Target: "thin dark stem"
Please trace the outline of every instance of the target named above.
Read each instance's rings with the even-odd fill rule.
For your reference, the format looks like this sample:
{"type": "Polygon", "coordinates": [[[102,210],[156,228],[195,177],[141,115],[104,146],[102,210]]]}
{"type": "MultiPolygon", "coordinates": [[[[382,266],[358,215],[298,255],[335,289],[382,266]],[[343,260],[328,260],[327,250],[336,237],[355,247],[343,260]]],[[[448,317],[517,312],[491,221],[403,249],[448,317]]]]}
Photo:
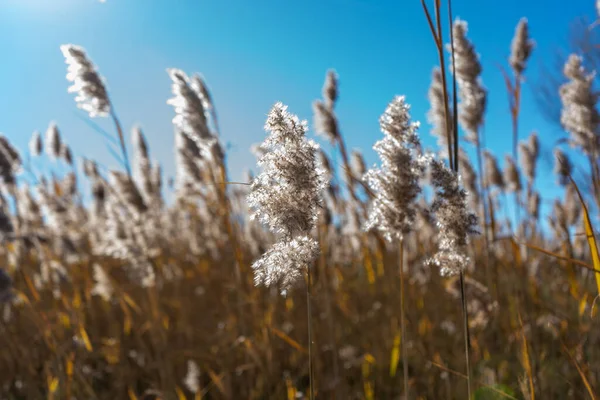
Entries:
{"type": "MultiPolygon", "coordinates": [[[[458,171],[458,160],[453,157],[453,146],[457,146],[458,142],[454,140],[458,133],[454,126],[451,130],[449,103],[448,89],[446,74],[445,60],[443,48],[443,38],[441,24],[441,0],[435,0],[435,12],[437,28],[437,47],[441,73],[442,77],[443,92],[444,98],[444,108],[445,114],[446,132],[448,139],[448,154],[450,166],[454,171],[458,171]]],[[[453,110],[454,114],[458,111],[453,110]]]]}
{"type": "Polygon", "coordinates": [[[511,114],[513,115],[512,127],[513,129],[513,143],[512,149],[513,157],[516,163],[518,160],[518,116],[520,108],[520,93],[521,81],[520,76],[515,76],[515,89],[513,95],[514,96],[513,103],[513,109],[511,114]]]}
{"type": "Polygon", "coordinates": [[[399,255],[400,293],[400,308],[401,314],[400,318],[401,330],[401,342],[402,350],[403,368],[404,390],[404,400],[409,400],[409,391],[408,368],[405,325],[405,303],[404,274],[404,242],[402,238],[400,241],[399,255]]]}
{"type": "Polygon", "coordinates": [[[307,272],[307,284],[306,288],[307,300],[307,313],[308,335],[308,344],[309,366],[309,374],[310,400],[315,400],[314,391],[314,371],[312,345],[313,340],[312,335],[312,300],[311,296],[312,284],[311,269],[308,265],[307,272]]]}
{"type": "Polygon", "coordinates": [[[451,51],[453,74],[452,73],[453,79],[453,123],[454,145],[454,157],[456,170],[457,172],[459,167],[458,158],[458,151],[459,147],[458,142],[458,123],[457,100],[457,86],[456,73],[455,58],[454,39],[452,27],[453,22],[452,9],[452,1],[448,0],[448,21],[450,28],[450,39],[451,51]]]}
{"type": "Polygon", "coordinates": [[[470,355],[470,334],[468,320],[467,306],[465,289],[464,278],[464,273],[462,270],[460,273],[460,285],[462,308],[463,313],[464,331],[465,351],[465,355],[467,374],[468,395],[468,399],[471,399],[471,378],[470,355]]]}
{"type": "Polygon", "coordinates": [[[450,117],[448,99],[446,74],[445,69],[445,62],[443,50],[443,43],[441,27],[440,10],[440,0],[436,0],[435,8],[436,14],[437,30],[434,25],[430,13],[424,0],[421,1],[438,53],[438,57],[440,62],[440,70],[442,78],[442,85],[444,101],[444,113],[445,117],[444,119],[447,138],[448,155],[450,167],[454,171],[453,152],[452,144],[453,134],[450,129],[450,117]]]}
{"type": "Polygon", "coordinates": [[[123,159],[128,176],[131,181],[132,177],[131,170],[126,147],[123,132],[120,122],[113,109],[111,108],[110,114],[112,118],[116,128],[119,139],[121,150],[123,155],[123,159]]]}

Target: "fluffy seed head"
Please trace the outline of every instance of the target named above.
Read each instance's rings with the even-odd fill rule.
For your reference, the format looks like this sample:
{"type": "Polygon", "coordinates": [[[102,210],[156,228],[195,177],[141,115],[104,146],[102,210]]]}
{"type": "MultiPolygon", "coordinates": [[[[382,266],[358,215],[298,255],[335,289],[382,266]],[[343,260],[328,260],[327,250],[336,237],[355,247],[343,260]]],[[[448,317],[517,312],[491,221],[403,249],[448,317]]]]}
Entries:
{"type": "Polygon", "coordinates": [[[172,92],[174,96],[166,102],[173,106],[176,114],[173,119],[173,123],[176,128],[188,137],[193,140],[202,151],[204,156],[209,159],[214,159],[215,162],[222,163],[223,152],[217,139],[210,130],[208,124],[206,103],[209,101],[203,97],[201,88],[195,90],[187,75],[182,71],[178,69],[168,69],[167,71],[172,81],[172,92]]]}
{"type": "Polygon", "coordinates": [[[571,145],[575,147],[579,147],[587,154],[594,154],[597,152],[599,143],[597,131],[600,120],[600,115],[596,107],[599,95],[593,88],[593,84],[595,77],[595,73],[587,73],[583,67],[582,62],[582,58],[573,54],[568,59],[564,68],[564,75],[568,78],[568,82],[561,86],[559,92],[562,104],[561,117],[561,122],[565,130],[571,134],[571,145]]]}
{"type": "Polygon", "coordinates": [[[570,176],[572,172],[572,165],[567,155],[563,151],[558,148],[554,149],[554,161],[555,159],[554,167],[554,171],[558,176],[558,180],[559,184],[563,185],[567,185],[570,181],[570,176]]]}
{"type": "Polygon", "coordinates": [[[376,143],[373,147],[381,160],[381,166],[372,168],[366,173],[365,178],[375,196],[370,207],[368,220],[365,225],[365,230],[376,229],[380,231],[388,241],[401,238],[410,231],[414,223],[416,213],[414,203],[421,190],[419,181],[425,171],[425,159],[419,155],[420,143],[417,131],[419,124],[411,121],[409,111],[410,107],[403,96],[397,96],[390,103],[380,119],[381,130],[384,134],[384,138],[376,143]]]}
{"type": "Polygon", "coordinates": [[[0,135],[0,177],[5,184],[11,185],[16,182],[15,174],[19,173],[21,169],[21,159],[18,152],[4,135],[0,135]]]}
{"type": "Polygon", "coordinates": [[[106,89],[104,85],[103,79],[98,73],[95,66],[88,57],[84,49],[79,46],[70,44],[61,46],[61,50],[68,66],[67,75],[67,80],[73,83],[68,89],[69,93],[77,92],[76,100],[78,107],[89,113],[90,117],[105,116],[109,114],[111,106],[106,89]]]}
{"type": "Polygon", "coordinates": [[[258,260],[252,265],[255,275],[254,281],[256,285],[263,285],[268,286],[277,285],[284,293],[297,282],[319,253],[319,245],[315,240],[307,236],[299,236],[289,240],[284,240],[279,242],[274,245],[258,260]]]}
{"type": "Polygon", "coordinates": [[[48,155],[51,159],[58,159],[60,156],[62,146],[62,142],[61,138],[60,133],[57,126],[54,122],[51,122],[46,132],[45,139],[45,143],[46,151],[48,155]]]}
{"type": "Polygon", "coordinates": [[[327,185],[326,172],[318,166],[316,155],[319,145],[305,138],[306,121],[301,121],[294,115],[290,114],[282,103],[276,103],[270,111],[264,128],[270,133],[260,147],[264,152],[257,163],[263,170],[252,182],[248,202],[253,211],[251,217],[259,220],[273,232],[281,235],[279,242],[253,264],[256,284],[279,284],[284,291],[297,280],[318,254],[318,244],[308,236],[316,221],[318,208],[321,204],[321,192],[327,185]]]}
{"type": "Polygon", "coordinates": [[[485,179],[488,186],[496,186],[501,189],[504,189],[505,184],[503,176],[498,166],[497,159],[493,154],[486,150],[484,152],[485,172],[486,176],[485,179]]]}
{"type": "Polygon", "coordinates": [[[322,91],[323,98],[329,108],[333,108],[337,100],[338,96],[338,77],[337,73],[333,70],[329,70],[327,73],[324,85],[322,91]]]}
{"type": "Polygon", "coordinates": [[[509,60],[509,63],[517,76],[521,76],[526,67],[526,64],[535,46],[535,43],[529,36],[528,22],[526,18],[522,18],[519,22],[515,30],[515,34],[511,44],[511,52],[509,60]]]}
{"type": "Polygon", "coordinates": [[[506,190],[509,192],[517,192],[522,189],[520,175],[516,164],[512,157],[506,154],[505,158],[504,177],[504,181],[506,185],[506,190]]]}
{"type": "Polygon", "coordinates": [[[313,104],[314,119],[315,131],[333,144],[339,139],[339,134],[337,120],[333,110],[325,105],[327,104],[320,100],[316,100],[313,104]]]}
{"type": "MultiPolygon", "coordinates": [[[[454,72],[457,82],[459,90],[458,94],[461,101],[459,108],[459,120],[467,134],[466,139],[473,143],[477,143],[478,139],[478,129],[483,123],[487,100],[487,91],[481,83],[480,75],[482,70],[478,55],[475,51],[474,46],[466,36],[468,30],[466,21],[456,20],[453,25],[454,47],[454,66],[451,65],[451,71],[454,67],[454,72]]],[[[452,50],[451,46],[447,46],[450,52],[452,50]]]]}
{"type": "Polygon", "coordinates": [[[447,158],[448,132],[452,129],[451,124],[446,125],[445,105],[444,107],[445,100],[443,92],[443,85],[442,76],[440,68],[436,67],[433,71],[431,84],[428,93],[430,108],[427,114],[427,120],[432,126],[432,133],[437,139],[437,143],[441,153],[447,158]]]}
{"type": "Polygon", "coordinates": [[[276,103],[269,114],[265,127],[270,133],[261,146],[265,151],[257,164],[263,168],[263,172],[254,179],[248,200],[254,211],[253,215],[270,228],[274,232],[289,237],[310,232],[316,219],[317,209],[320,204],[320,191],[326,186],[325,172],[317,166],[316,153],[319,145],[305,138],[306,121],[301,121],[294,115],[290,114],[282,103],[276,103]]]}
{"type": "Polygon", "coordinates": [[[29,142],[29,146],[30,154],[33,156],[39,156],[43,150],[43,144],[40,132],[39,131],[35,131],[32,135],[32,136],[29,142]]]}
{"type": "Polygon", "coordinates": [[[433,159],[431,163],[431,175],[432,183],[436,189],[436,196],[431,207],[436,219],[436,224],[439,230],[438,245],[438,251],[427,263],[438,266],[443,276],[448,276],[457,274],[468,266],[470,260],[466,253],[466,247],[468,243],[468,236],[477,233],[476,227],[478,222],[476,215],[468,210],[467,198],[468,194],[461,186],[460,176],[446,166],[442,161],[433,159]]]}

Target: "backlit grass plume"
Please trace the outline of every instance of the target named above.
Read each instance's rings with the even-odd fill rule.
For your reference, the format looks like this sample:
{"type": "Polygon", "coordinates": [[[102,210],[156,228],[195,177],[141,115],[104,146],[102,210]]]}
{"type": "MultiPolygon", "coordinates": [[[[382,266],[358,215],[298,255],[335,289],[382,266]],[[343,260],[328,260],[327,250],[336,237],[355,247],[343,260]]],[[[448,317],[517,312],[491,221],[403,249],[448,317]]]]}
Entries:
{"type": "Polygon", "coordinates": [[[600,115],[595,107],[598,100],[598,94],[594,91],[592,86],[595,78],[595,74],[586,72],[582,64],[583,60],[580,56],[572,54],[568,59],[564,67],[564,74],[569,81],[560,87],[560,96],[562,104],[561,118],[561,122],[565,130],[571,134],[571,144],[582,149],[587,155],[597,154],[598,148],[598,136],[597,132],[600,119],[600,115]]]}
{"type": "Polygon", "coordinates": [[[102,78],[97,71],[95,66],[88,57],[84,49],[79,46],[69,44],[61,46],[61,50],[68,66],[67,80],[73,83],[67,91],[77,93],[75,100],[80,108],[89,113],[90,117],[101,116],[108,116],[111,106],[107,92],[102,78]]]}
{"type": "Polygon", "coordinates": [[[283,103],[276,103],[268,115],[265,128],[270,134],[260,146],[265,152],[260,158],[258,164],[264,171],[253,180],[248,201],[253,210],[252,218],[256,218],[273,232],[281,235],[280,241],[260,259],[254,263],[255,283],[269,285],[278,283],[284,291],[301,275],[303,269],[308,267],[318,253],[318,245],[309,235],[316,221],[318,208],[321,202],[320,192],[326,185],[325,172],[318,166],[316,156],[318,145],[305,137],[306,129],[306,122],[289,113],[283,103]]]}
{"type": "Polygon", "coordinates": [[[511,67],[517,76],[521,76],[526,68],[526,64],[535,46],[535,42],[530,38],[527,18],[521,18],[515,30],[515,34],[511,44],[511,51],[509,61],[511,67]]]}
{"type": "Polygon", "coordinates": [[[172,92],[174,97],[169,99],[167,103],[173,106],[176,114],[173,119],[173,123],[177,129],[195,142],[200,148],[206,158],[212,159],[220,165],[224,156],[223,151],[216,137],[210,130],[207,117],[209,109],[207,109],[210,99],[206,97],[205,88],[198,80],[191,81],[185,73],[181,70],[172,68],[167,70],[172,82],[172,92]]]}
{"type": "Polygon", "coordinates": [[[420,148],[420,142],[417,132],[419,124],[411,121],[409,111],[410,107],[405,101],[404,96],[398,96],[393,99],[380,119],[381,130],[384,134],[384,138],[376,143],[373,148],[378,154],[381,160],[381,166],[370,169],[364,176],[375,195],[369,213],[369,218],[365,225],[365,229],[378,229],[389,242],[395,239],[402,239],[404,234],[409,232],[414,224],[416,214],[414,203],[421,191],[419,181],[425,170],[425,159],[419,154],[420,148]]]}
{"type": "MultiPolygon", "coordinates": [[[[454,70],[459,90],[458,94],[461,101],[459,105],[459,120],[463,128],[466,132],[466,139],[473,143],[478,143],[479,139],[478,134],[479,127],[483,124],[485,111],[487,102],[487,91],[482,85],[480,76],[482,71],[482,67],[477,54],[473,45],[466,36],[468,30],[466,21],[458,20],[453,24],[454,46],[454,70]]],[[[448,50],[452,50],[451,45],[448,50]]]]}
{"type": "Polygon", "coordinates": [[[478,222],[476,215],[468,210],[467,193],[461,186],[461,180],[459,175],[447,167],[442,161],[433,159],[431,163],[431,181],[436,190],[436,196],[431,207],[436,219],[436,224],[438,228],[438,251],[428,262],[439,267],[442,275],[447,276],[455,275],[465,270],[470,261],[466,253],[469,235],[477,233],[476,227],[478,222]]]}

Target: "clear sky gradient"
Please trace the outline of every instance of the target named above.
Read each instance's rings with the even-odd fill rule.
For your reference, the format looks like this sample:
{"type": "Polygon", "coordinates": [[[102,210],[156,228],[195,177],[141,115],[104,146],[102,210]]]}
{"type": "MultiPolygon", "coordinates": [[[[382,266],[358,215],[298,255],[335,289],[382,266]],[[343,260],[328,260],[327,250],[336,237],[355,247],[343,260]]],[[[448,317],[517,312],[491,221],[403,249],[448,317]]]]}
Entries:
{"type": "MultiPolygon", "coordinates": [[[[165,69],[171,67],[202,73],[210,86],[219,115],[224,142],[229,146],[228,159],[231,178],[242,179],[244,168],[254,168],[255,160],[248,148],[264,138],[263,126],[266,114],[277,100],[288,104],[291,111],[312,123],[312,101],[320,97],[326,69],[335,68],[340,76],[340,96],[338,111],[342,132],[350,148],[363,149],[368,165],[378,161],[370,146],[381,137],[377,119],[395,94],[404,94],[412,105],[413,118],[422,122],[421,133],[425,144],[434,146],[425,117],[428,108],[427,95],[432,69],[438,61],[420,0],[306,0],[296,1],[252,0],[108,0],[105,4],[94,0],[0,0],[0,130],[24,151],[33,130],[44,132],[50,121],[56,121],[76,156],[91,157],[110,167],[118,166],[106,149],[104,139],[79,119],[86,114],[76,108],[73,95],[67,93],[66,67],[58,46],[68,43],[84,46],[106,80],[114,106],[128,132],[138,122],[149,139],[152,157],[163,163],[166,177],[173,176],[173,109],[165,103],[170,95],[170,81],[165,69]]],[[[469,23],[469,34],[482,58],[484,83],[489,92],[486,128],[487,145],[500,159],[511,150],[511,126],[503,78],[496,64],[506,65],[515,26],[522,16],[529,18],[531,34],[538,43],[526,74],[532,82],[536,78],[540,61],[551,57],[556,46],[565,42],[570,22],[581,15],[595,16],[594,0],[506,0],[502,2],[475,0],[453,0],[454,14],[469,23]]],[[[545,122],[533,101],[530,88],[525,88],[520,136],[524,138],[534,129],[540,133],[544,149],[549,150],[557,137],[553,127],[545,122]]],[[[541,163],[539,185],[550,198],[554,195],[554,179],[550,174],[551,165],[541,163]]],[[[95,119],[103,127],[113,132],[109,120],[95,119]]]]}

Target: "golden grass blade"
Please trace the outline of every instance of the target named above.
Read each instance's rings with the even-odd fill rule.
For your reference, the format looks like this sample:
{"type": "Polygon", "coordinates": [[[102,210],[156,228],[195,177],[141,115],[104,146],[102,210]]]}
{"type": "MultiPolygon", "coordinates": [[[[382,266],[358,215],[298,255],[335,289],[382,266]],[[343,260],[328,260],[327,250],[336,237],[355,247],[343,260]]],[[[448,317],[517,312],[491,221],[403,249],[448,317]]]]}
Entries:
{"type": "Polygon", "coordinates": [[[277,336],[283,340],[292,347],[301,352],[306,353],[307,353],[307,350],[301,345],[298,342],[291,338],[282,331],[276,328],[272,327],[271,326],[271,331],[277,336]]]}
{"type": "Polygon", "coordinates": [[[222,376],[225,374],[218,375],[211,369],[209,367],[208,372],[209,375],[211,380],[221,393],[223,395],[227,398],[228,398],[227,394],[227,390],[226,390],[222,380],[222,376]]]}
{"type": "Polygon", "coordinates": [[[529,248],[540,252],[558,259],[568,261],[574,264],[596,272],[596,273],[600,273],[600,269],[597,269],[591,265],[583,261],[563,256],[564,255],[547,250],[535,245],[523,242],[522,244],[529,248]]]}
{"type": "Polygon", "coordinates": [[[85,347],[88,352],[92,352],[93,351],[93,347],[91,343],[88,335],[84,327],[80,323],[79,327],[79,331],[81,338],[83,341],[85,347]]]}
{"type": "Polygon", "coordinates": [[[395,377],[399,360],[400,358],[400,351],[401,339],[400,334],[396,334],[394,338],[393,347],[391,352],[390,367],[390,377],[395,377]]]}
{"type": "Polygon", "coordinates": [[[131,387],[129,387],[127,391],[129,399],[130,400],[138,400],[137,396],[131,387]]]}
{"type": "Polygon", "coordinates": [[[370,377],[371,373],[371,365],[375,365],[375,358],[370,354],[366,354],[363,361],[362,366],[362,373],[364,382],[363,387],[366,400],[375,400],[374,393],[374,383],[370,377]]]}
{"type": "Polygon", "coordinates": [[[531,397],[531,400],[535,400],[535,394],[533,380],[533,376],[528,349],[527,341],[523,325],[522,318],[519,312],[518,317],[521,329],[522,345],[522,362],[528,378],[529,388],[529,393],[531,397]]]}
{"type": "Polygon", "coordinates": [[[562,345],[563,349],[563,350],[568,356],[573,365],[575,366],[587,390],[589,395],[592,400],[596,400],[597,399],[591,386],[590,383],[579,365],[566,346],[563,341],[562,345]]]}
{"type": "Polygon", "coordinates": [[[182,389],[177,386],[176,385],[175,390],[178,400],[187,400],[187,399],[182,389]]]}
{"type": "MultiPolygon", "coordinates": [[[[458,371],[448,368],[441,364],[431,360],[428,360],[431,364],[440,369],[447,372],[460,377],[467,380],[467,375],[458,371]]],[[[515,397],[511,395],[501,391],[492,386],[483,384],[480,386],[488,389],[508,399],[519,400],[515,397]]]]}
{"type": "Polygon", "coordinates": [[[600,257],[592,225],[590,219],[588,209],[581,194],[578,187],[572,177],[569,177],[573,185],[582,204],[584,220],[585,230],[592,258],[594,269],[596,270],[595,275],[597,286],[598,292],[600,295],[600,257]]]}

